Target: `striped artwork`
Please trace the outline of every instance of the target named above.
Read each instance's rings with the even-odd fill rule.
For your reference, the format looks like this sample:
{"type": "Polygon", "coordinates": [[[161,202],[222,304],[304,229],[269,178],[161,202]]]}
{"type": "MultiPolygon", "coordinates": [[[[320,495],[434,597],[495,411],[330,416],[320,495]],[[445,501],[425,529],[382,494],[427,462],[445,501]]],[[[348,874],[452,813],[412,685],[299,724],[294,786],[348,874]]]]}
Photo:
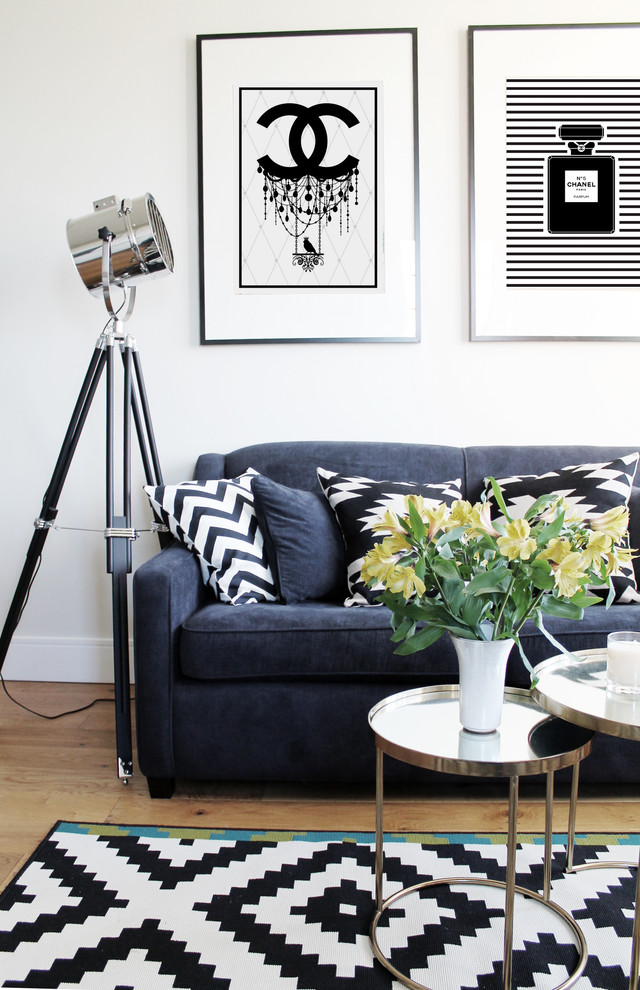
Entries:
{"type": "Polygon", "coordinates": [[[506,282],[508,288],[578,286],[601,287],[640,286],[640,78],[510,78],[506,80],[506,282]],[[593,176],[596,160],[609,158],[613,172],[614,193],[611,230],[553,232],[550,228],[549,207],[549,160],[563,155],[576,163],[576,172],[588,169],[593,176]],[[570,155],[568,144],[560,138],[560,128],[569,126],[602,131],[602,137],[583,153],[570,155]]]}

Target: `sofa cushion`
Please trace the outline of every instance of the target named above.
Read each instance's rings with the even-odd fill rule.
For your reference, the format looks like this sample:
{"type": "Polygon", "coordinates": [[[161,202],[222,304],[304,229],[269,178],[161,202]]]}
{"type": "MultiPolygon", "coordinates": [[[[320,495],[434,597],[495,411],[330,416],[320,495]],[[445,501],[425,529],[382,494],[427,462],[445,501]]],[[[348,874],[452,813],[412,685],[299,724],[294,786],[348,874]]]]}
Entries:
{"type": "MultiPolygon", "coordinates": [[[[562,495],[570,505],[575,506],[587,520],[614,507],[628,506],[639,457],[638,451],[625,456],[605,462],[592,462],[568,466],[539,475],[521,475],[496,479],[503,491],[507,509],[515,516],[523,516],[536,499],[543,495],[556,493],[562,495]]],[[[621,566],[621,575],[613,577],[615,601],[623,603],[640,602],[633,565],[621,566]]],[[[487,499],[493,500],[491,486],[485,481],[487,499]]],[[[504,521],[502,515],[493,516],[499,522],[504,521]]]]}
{"type": "Polygon", "coordinates": [[[280,600],[284,605],[309,600],[342,599],[346,592],[346,571],[344,543],[334,514],[322,493],[293,489],[277,483],[262,475],[255,475],[252,485],[256,515],[265,540],[267,556],[275,578],[280,600]]]}
{"type": "MultiPolygon", "coordinates": [[[[347,609],[336,603],[307,602],[283,607],[264,604],[255,605],[250,610],[229,608],[219,603],[211,603],[191,615],[182,626],[179,647],[180,670],[185,677],[210,681],[267,680],[271,681],[294,680],[365,681],[417,677],[422,684],[458,682],[458,665],[450,637],[445,635],[428,649],[407,657],[394,655],[395,646],[391,641],[390,614],[386,607],[347,609]]],[[[640,610],[624,605],[612,605],[610,609],[588,608],[581,622],[545,616],[545,628],[568,650],[606,648],[607,633],[616,629],[640,629],[640,610]]],[[[557,650],[530,620],[522,629],[521,641],[526,654],[533,666],[557,654],[557,650]]],[[[515,646],[509,658],[507,684],[529,688],[529,675],[515,646]]]]}
{"type": "MultiPolygon", "coordinates": [[[[345,678],[362,681],[408,674],[421,674],[434,666],[434,660],[428,663],[424,654],[412,657],[395,656],[389,612],[385,607],[347,609],[340,603],[304,602],[288,606],[256,605],[250,610],[229,608],[213,602],[194,613],[183,624],[180,637],[180,669],[186,677],[207,680],[252,679],[338,680],[345,678]]],[[[432,672],[447,681],[454,679],[457,668],[455,653],[448,637],[442,637],[436,657],[437,668],[432,672]]],[[[424,684],[433,679],[424,673],[424,684]]]]}
{"type": "Polygon", "coordinates": [[[250,470],[237,478],[206,481],[189,481],[173,485],[145,486],[145,490],[154,509],[173,534],[199,557],[203,578],[213,589],[221,601],[236,605],[275,601],[276,587],[265,553],[263,536],[258,525],[254,508],[251,484],[256,472],[250,470]]]}
{"type": "Polygon", "coordinates": [[[361,578],[361,570],[364,557],[374,545],[384,538],[385,532],[372,529],[389,508],[401,514],[405,512],[405,497],[411,494],[422,496],[427,504],[434,506],[443,502],[449,505],[462,497],[460,489],[461,479],[437,483],[419,484],[391,481],[376,481],[369,478],[343,475],[318,467],[318,476],[322,489],[336,515],[345,542],[347,562],[347,579],[350,596],[344,602],[345,606],[374,604],[382,589],[382,585],[370,589],[361,578]]]}

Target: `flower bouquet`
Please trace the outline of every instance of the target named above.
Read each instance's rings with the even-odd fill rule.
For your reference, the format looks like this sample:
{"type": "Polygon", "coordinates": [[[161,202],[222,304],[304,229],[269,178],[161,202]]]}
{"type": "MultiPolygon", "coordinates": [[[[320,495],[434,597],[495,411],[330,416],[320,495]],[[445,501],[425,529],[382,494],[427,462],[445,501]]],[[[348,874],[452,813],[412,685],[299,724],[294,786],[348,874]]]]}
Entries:
{"type": "Polygon", "coordinates": [[[490,501],[473,504],[463,501],[429,507],[420,496],[407,496],[405,516],[388,510],[375,529],[388,534],[365,556],[361,577],[370,586],[383,588],[378,599],[392,611],[392,641],[399,644],[396,654],[411,654],[427,648],[447,631],[455,638],[479,641],[514,640],[533,681],[533,671],[520,643],[520,630],[530,618],[555,647],[567,653],[543,626],[544,614],[581,620],[584,608],[601,601],[590,588],[609,585],[607,608],[613,599],[614,591],[611,578],[633,559],[628,543],[628,508],[619,506],[587,520],[560,495],[545,495],[535,501],[522,518],[511,518],[498,483],[491,477],[490,484],[502,521],[492,521],[490,501]]]}

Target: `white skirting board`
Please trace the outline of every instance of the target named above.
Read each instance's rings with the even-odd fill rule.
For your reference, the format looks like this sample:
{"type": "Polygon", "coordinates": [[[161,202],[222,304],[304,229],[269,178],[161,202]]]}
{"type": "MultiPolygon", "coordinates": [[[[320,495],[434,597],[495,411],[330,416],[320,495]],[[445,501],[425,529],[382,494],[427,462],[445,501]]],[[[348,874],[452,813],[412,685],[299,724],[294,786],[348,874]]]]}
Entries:
{"type": "MultiPolygon", "coordinates": [[[[5,680],[98,683],[113,683],[113,648],[111,639],[72,639],[37,637],[17,637],[11,643],[2,671],[5,680]]],[[[129,643],[131,677],[133,681],[133,646],[129,643]]]]}

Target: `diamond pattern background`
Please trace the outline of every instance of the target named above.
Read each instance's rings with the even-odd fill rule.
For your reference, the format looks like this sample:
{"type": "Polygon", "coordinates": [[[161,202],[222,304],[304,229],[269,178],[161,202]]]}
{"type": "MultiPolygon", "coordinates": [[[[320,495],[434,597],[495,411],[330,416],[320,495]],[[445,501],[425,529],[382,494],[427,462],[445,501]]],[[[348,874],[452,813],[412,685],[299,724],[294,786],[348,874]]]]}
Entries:
{"type": "MultiPolygon", "coordinates": [[[[351,89],[241,89],[240,145],[241,285],[245,287],[298,287],[313,288],[326,287],[373,288],[379,279],[376,233],[377,214],[380,209],[380,192],[376,184],[377,129],[376,98],[379,87],[355,87],[351,89]],[[358,117],[359,124],[350,129],[330,115],[321,117],[328,133],[328,148],[323,164],[330,165],[340,162],[349,154],[359,159],[358,204],[351,193],[349,231],[344,220],[340,235],[338,215],[333,214],[329,225],[322,221],[322,244],[323,264],[308,272],[292,264],[295,240],[274,215],[273,204],[269,203],[266,220],[264,214],[264,178],[257,170],[257,159],[268,154],[275,161],[285,166],[294,164],[288,145],[292,117],[284,116],[265,129],[256,122],[265,110],[281,103],[292,103],[307,106],[330,102],[344,106],[358,117]]],[[[310,154],[313,146],[313,134],[307,127],[302,142],[305,153],[310,154]]],[[[318,229],[315,223],[307,232],[314,245],[318,246],[318,229]]]]}

